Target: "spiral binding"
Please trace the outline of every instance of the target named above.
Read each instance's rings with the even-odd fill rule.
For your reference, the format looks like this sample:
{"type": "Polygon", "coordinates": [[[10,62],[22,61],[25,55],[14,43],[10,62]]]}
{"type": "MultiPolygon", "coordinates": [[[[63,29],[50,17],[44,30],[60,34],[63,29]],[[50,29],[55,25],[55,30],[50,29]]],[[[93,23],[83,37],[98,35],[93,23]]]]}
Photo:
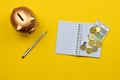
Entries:
{"type": "Polygon", "coordinates": [[[82,40],[82,29],[81,24],[78,24],[78,28],[77,35],[76,47],[75,54],[78,55],[80,54],[80,47],[82,40]]]}

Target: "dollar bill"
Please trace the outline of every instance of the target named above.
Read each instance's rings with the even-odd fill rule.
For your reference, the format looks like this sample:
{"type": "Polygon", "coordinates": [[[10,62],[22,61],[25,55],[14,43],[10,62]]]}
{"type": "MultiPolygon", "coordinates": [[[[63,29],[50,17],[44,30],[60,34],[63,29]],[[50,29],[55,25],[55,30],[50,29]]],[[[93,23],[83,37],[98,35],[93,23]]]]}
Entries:
{"type": "Polygon", "coordinates": [[[95,26],[99,26],[101,29],[101,30],[97,35],[96,33],[96,38],[102,41],[105,37],[109,30],[110,30],[109,27],[108,27],[100,22],[98,21],[96,21],[95,26]]]}

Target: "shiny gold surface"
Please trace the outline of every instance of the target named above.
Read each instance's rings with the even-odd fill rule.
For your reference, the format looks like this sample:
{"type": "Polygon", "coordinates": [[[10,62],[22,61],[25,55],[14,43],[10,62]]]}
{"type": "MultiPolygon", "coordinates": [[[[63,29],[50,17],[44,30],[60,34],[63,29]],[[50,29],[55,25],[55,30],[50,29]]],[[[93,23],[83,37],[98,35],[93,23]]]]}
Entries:
{"type": "Polygon", "coordinates": [[[99,32],[101,31],[101,27],[99,26],[96,27],[96,32],[100,33],[99,32]]]}
{"type": "Polygon", "coordinates": [[[96,27],[91,27],[90,29],[90,33],[95,34],[99,33],[96,31],[96,27]]]}
{"type": "Polygon", "coordinates": [[[95,34],[89,34],[88,36],[89,40],[95,40],[96,37],[95,34]]]}
{"type": "Polygon", "coordinates": [[[13,9],[13,11],[10,17],[11,22],[14,28],[18,31],[31,33],[32,32],[36,29],[34,28],[39,24],[37,22],[34,14],[29,8],[25,7],[20,7],[13,9]]]}
{"type": "Polygon", "coordinates": [[[85,45],[81,45],[80,48],[81,50],[85,50],[86,48],[86,46],[85,45]]]}
{"type": "Polygon", "coordinates": [[[91,48],[87,48],[86,51],[87,54],[91,54],[92,53],[92,49],[91,48]]]}
{"type": "Polygon", "coordinates": [[[89,40],[88,43],[89,46],[93,47],[95,45],[95,41],[93,40],[89,40]]]}

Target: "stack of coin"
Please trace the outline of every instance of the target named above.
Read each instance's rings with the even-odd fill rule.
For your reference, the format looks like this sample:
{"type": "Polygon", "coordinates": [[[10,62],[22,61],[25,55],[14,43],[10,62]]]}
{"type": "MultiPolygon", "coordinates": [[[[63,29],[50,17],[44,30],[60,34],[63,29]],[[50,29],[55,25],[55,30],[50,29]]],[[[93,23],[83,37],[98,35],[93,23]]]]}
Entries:
{"type": "Polygon", "coordinates": [[[90,34],[88,36],[88,40],[89,38],[88,45],[91,47],[87,47],[86,44],[88,42],[84,42],[80,47],[81,50],[86,50],[87,55],[88,54],[91,54],[93,52],[97,52],[98,51],[98,47],[99,49],[102,45],[102,41],[98,39],[97,38],[98,35],[101,31],[101,27],[97,26],[93,26],[95,27],[91,27],[90,30],[90,34]]]}

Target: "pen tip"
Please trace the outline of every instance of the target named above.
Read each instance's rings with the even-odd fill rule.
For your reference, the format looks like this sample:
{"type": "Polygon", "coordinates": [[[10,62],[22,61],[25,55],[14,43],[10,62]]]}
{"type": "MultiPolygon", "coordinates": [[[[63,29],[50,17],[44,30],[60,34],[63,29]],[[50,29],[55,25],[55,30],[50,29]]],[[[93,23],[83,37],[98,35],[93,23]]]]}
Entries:
{"type": "Polygon", "coordinates": [[[24,56],[22,56],[22,59],[24,59],[24,56]]]}
{"type": "Polygon", "coordinates": [[[47,30],[46,33],[48,32],[47,30]]]}

